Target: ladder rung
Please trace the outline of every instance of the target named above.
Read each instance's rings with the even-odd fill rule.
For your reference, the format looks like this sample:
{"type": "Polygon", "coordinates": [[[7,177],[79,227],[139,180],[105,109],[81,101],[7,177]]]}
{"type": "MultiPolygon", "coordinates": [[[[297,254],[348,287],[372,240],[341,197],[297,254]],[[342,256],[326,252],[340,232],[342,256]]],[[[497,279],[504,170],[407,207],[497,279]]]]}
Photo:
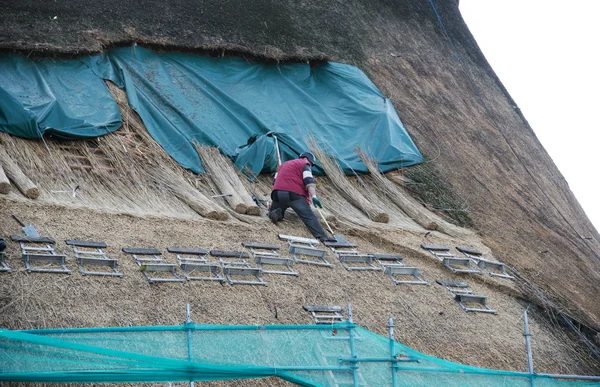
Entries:
{"type": "Polygon", "coordinates": [[[153,272],[174,272],[176,266],[172,264],[144,264],[140,266],[142,271],[153,272]]]}

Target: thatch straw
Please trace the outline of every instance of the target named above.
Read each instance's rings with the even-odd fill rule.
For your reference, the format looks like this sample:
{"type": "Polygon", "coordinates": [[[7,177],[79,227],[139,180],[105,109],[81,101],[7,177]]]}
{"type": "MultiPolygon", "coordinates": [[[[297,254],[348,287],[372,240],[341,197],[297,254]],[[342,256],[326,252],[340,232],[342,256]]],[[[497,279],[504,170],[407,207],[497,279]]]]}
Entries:
{"type": "Polygon", "coordinates": [[[426,212],[424,208],[421,208],[410,200],[405,193],[383,175],[378,169],[378,164],[377,160],[371,158],[357,146],[355,151],[368,169],[377,187],[386,195],[401,209],[418,224],[428,230],[437,230],[439,225],[437,220],[432,216],[426,212]]]}
{"type": "Polygon", "coordinates": [[[0,148],[0,164],[3,165],[6,175],[25,196],[32,199],[38,198],[40,194],[40,190],[23,172],[5,151],[3,148],[0,148]]]}
{"type": "Polygon", "coordinates": [[[312,137],[309,141],[310,147],[327,175],[338,190],[348,201],[361,210],[373,221],[381,223],[389,223],[389,215],[378,208],[350,183],[347,179],[338,163],[331,157],[325,154],[312,137]]]}
{"type": "Polygon", "coordinates": [[[204,217],[217,220],[227,220],[229,217],[228,213],[222,208],[195,189],[180,175],[173,170],[159,165],[159,166],[148,170],[150,176],[155,182],[175,195],[199,214],[204,217]]]}
{"type": "Polygon", "coordinates": [[[221,194],[230,195],[225,197],[227,202],[235,212],[242,214],[255,215],[260,215],[260,210],[254,202],[241,181],[230,160],[221,154],[218,148],[205,146],[196,143],[194,144],[203,164],[211,178],[219,190],[221,194]]]}
{"type": "Polygon", "coordinates": [[[11,187],[9,180],[5,173],[1,163],[0,161],[0,193],[2,194],[6,194],[10,193],[11,187]]]}

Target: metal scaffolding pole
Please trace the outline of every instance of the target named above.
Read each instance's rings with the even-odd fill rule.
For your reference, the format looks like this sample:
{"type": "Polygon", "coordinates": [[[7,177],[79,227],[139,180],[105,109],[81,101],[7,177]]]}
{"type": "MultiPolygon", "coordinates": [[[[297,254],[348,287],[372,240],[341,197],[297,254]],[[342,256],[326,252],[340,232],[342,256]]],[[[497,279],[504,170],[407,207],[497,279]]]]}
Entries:
{"type": "MultiPolygon", "coordinates": [[[[394,338],[394,330],[393,319],[390,317],[388,320],[389,335],[390,343],[390,355],[391,359],[394,359],[395,355],[394,346],[395,343],[394,338]]],[[[391,363],[392,379],[392,387],[396,387],[397,385],[397,363],[392,361],[391,363]]]]}
{"type": "MultiPolygon", "coordinates": [[[[188,354],[188,361],[192,362],[192,340],[191,329],[188,327],[186,330],[187,334],[188,354]]],[[[186,325],[191,323],[190,312],[190,305],[186,303],[186,325]]],[[[194,380],[190,381],[190,387],[194,387],[194,380]]]]}
{"type": "Polygon", "coordinates": [[[530,337],[531,335],[529,331],[528,319],[527,310],[525,310],[523,314],[524,328],[524,335],[526,343],[527,356],[528,360],[528,372],[531,376],[530,379],[532,387],[534,386],[534,377],[535,373],[533,365],[533,361],[531,347],[530,337]]]}
{"type": "MultiPolygon", "coordinates": [[[[357,358],[355,346],[354,328],[350,326],[349,331],[351,357],[353,360],[351,368],[352,368],[353,382],[354,387],[358,387],[358,366],[356,362],[356,358],[357,358]]],[[[349,303],[347,304],[348,316],[348,322],[353,323],[352,313],[351,308],[351,304],[349,303]]]]}

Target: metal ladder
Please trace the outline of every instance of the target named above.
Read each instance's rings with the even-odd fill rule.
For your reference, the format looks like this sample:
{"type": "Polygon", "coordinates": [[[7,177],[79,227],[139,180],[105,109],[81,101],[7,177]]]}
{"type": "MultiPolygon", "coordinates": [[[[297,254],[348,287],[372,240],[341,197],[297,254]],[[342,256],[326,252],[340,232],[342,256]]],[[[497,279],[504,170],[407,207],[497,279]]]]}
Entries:
{"type": "Polygon", "coordinates": [[[66,267],[66,255],[58,254],[51,245],[55,244],[54,239],[46,237],[25,236],[11,235],[12,240],[20,243],[22,254],[22,259],[25,264],[26,270],[28,273],[35,272],[52,273],[67,274],[71,274],[71,270],[66,267]],[[47,266],[32,266],[35,264],[42,264],[47,266]],[[27,244],[33,244],[36,246],[31,246],[27,244]],[[34,247],[42,245],[45,247],[34,247]]]}
{"type": "Polygon", "coordinates": [[[261,278],[262,270],[263,269],[252,267],[251,264],[246,260],[249,259],[249,254],[245,252],[229,251],[211,250],[210,253],[212,256],[217,257],[223,270],[223,273],[230,285],[236,284],[257,285],[267,286],[267,283],[261,278]],[[253,276],[256,280],[239,279],[238,277],[248,278],[253,276]]]}
{"type": "Polygon", "coordinates": [[[6,255],[6,253],[4,252],[0,252],[0,272],[11,272],[12,270],[8,264],[5,259],[6,255]]]}
{"type": "Polygon", "coordinates": [[[184,276],[187,280],[217,281],[221,283],[225,283],[225,279],[221,274],[219,265],[209,263],[206,257],[209,253],[208,250],[202,249],[186,248],[168,247],[167,251],[176,255],[180,268],[183,272],[184,276]]]}
{"type": "Polygon", "coordinates": [[[445,287],[448,292],[452,294],[459,305],[465,312],[479,312],[497,314],[497,312],[487,305],[487,298],[488,297],[474,294],[468,287],[468,282],[443,280],[436,280],[437,283],[445,287]],[[470,307],[469,304],[476,304],[476,307],[470,307]]]}
{"type": "Polygon", "coordinates": [[[104,253],[102,249],[107,247],[106,243],[102,242],[87,241],[81,240],[66,240],[65,243],[71,246],[75,254],[76,261],[79,266],[79,270],[82,275],[94,275],[123,277],[123,274],[117,270],[118,259],[110,258],[104,253]],[[91,266],[98,267],[107,266],[112,269],[109,271],[92,271],[86,270],[86,266],[91,266]]]}
{"type": "Polygon", "coordinates": [[[429,283],[422,278],[420,273],[420,269],[416,267],[408,267],[402,262],[403,258],[401,255],[379,254],[373,254],[372,256],[379,265],[384,269],[384,273],[392,280],[395,285],[402,284],[408,284],[429,285],[429,283]],[[402,279],[408,276],[412,279],[402,279]]]}
{"type": "Polygon", "coordinates": [[[435,245],[421,244],[422,248],[428,251],[435,257],[447,268],[451,271],[455,273],[469,273],[480,274],[480,272],[476,266],[473,266],[473,261],[469,258],[458,258],[453,254],[449,252],[450,248],[443,246],[435,245]]]}
{"type": "Polygon", "coordinates": [[[442,280],[436,280],[437,283],[445,287],[447,291],[454,295],[459,294],[474,294],[468,287],[469,286],[467,282],[458,281],[442,280]]]}
{"type": "Polygon", "coordinates": [[[289,251],[294,262],[298,263],[302,263],[333,268],[333,265],[326,260],[327,252],[328,251],[316,248],[320,243],[318,240],[281,234],[277,236],[283,240],[287,241],[289,246],[289,251]]]}
{"type": "Polygon", "coordinates": [[[487,305],[487,297],[479,295],[471,294],[455,294],[455,299],[461,307],[465,312],[479,312],[496,314],[498,313],[487,305]],[[476,304],[481,306],[479,307],[470,307],[464,304],[476,304]]]}
{"type": "Polygon", "coordinates": [[[128,254],[131,254],[134,260],[140,268],[143,274],[149,283],[166,282],[184,282],[185,280],[177,275],[176,271],[176,265],[167,263],[160,255],[162,254],[160,250],[152,248],[123,248],[122,251],[128,254]],[[152,273],[170,273],[172,277],[163,277],[153,276],[159,274],[149,274],[152,273]]]}
{"type": "Polygon", "coordinates": [[[515,280],[515,277],[509,274],[506,270],[506,265],[503,263],[489,260],[482,257],[483,253],[477,250],[457,246],[456,249],[464,255],[464,256],[473,260],[481,270],[491,276],[515,280]]]}
{"type": "Polygon", "coordinates": [[[343,309],[339,306],[309,305],[304,305],[303,307],[306,311],[310,312],[316,324],[333,324],[338,322],[342,322],[344,317],[341,313],[343,309]]]}
{"type": "Polygon", "coordinates": [[[253,257],[255,262],[260,269],[262,269],[262,273],[289,275],[299,276],[299,274],[292,269],[293,259],[285,257],[281,257],[279,253],[276,251],[280,249],[279,245],[245,242],[241,244],[251,251],[250,253],[253,257]],[[280,266],[284,266],[286,270],[266,270],[263,265],[280,266]]]}
{"type": "Polygon", "coordinates": [[[344,268],[350,271],[359,270],[370,270],[377,271],[382,269],[374,264],[374,258],[372,254],[364,254],[359,252],[356,248],[357,244],[347,241],[342,235],[336,234],[334,236],[337,242],[324,242],[324,244],[332,250],[344,268]],[[356,264],[362,264],[359,266],[356,264]]]}

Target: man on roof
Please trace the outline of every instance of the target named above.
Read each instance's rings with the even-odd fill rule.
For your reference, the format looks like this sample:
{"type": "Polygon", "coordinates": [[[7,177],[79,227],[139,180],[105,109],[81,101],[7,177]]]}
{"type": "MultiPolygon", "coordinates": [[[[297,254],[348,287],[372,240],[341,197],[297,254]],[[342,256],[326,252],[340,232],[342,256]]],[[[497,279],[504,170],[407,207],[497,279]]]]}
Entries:
{"type": "Polygon", "coordinates": [[[274,224],[283,219],[286,209],[291,207],[302,220],[314,237],[322,242],[335,242],[335,239],[328,238],[321,224],[310,207],[311,202],[317,208],[323,208],[322,204],[316,194],[316,187],[311,169],[315,162],[315,156],[309,152],[303,152],[298,159],[290,160],[283,163],[276,174],[273,183],[273,187],[271,197],[273,201],[269,213],[269,217],[274,224]]]}

